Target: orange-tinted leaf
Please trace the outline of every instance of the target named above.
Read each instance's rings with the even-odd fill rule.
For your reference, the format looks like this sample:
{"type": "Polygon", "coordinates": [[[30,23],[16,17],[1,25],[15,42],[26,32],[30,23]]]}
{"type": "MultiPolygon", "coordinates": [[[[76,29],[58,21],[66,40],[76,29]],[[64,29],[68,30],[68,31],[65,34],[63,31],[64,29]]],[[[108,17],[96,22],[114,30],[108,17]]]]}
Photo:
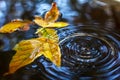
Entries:
{"type": "Polygon", "coordinates": [[[68,25],[68,23],[64,22],[55,22],[59,17],[60,13],[55,2],[53,3],[52,4],[52,8],[45,14],[45,18],[43,20],[43,18],[39,16],[35,16],[34,22],[38,25],[44,28],[50,27],[48,28],[52,27],[50,28],[58,27],[56,28],[64,27],[68,25]]]}
{"type": "Polygon", "coordinates": [[[9,65],[9,72],[5,74],[5,75],[14,73],[15,71],[24,66],[31,63],[37,58],[42,55],[43,55],[47,58],[51,60],[55,65],[60,66],[61,62],[61,55],[59,45],[52,40],[53,39],[41,38],[35,38],[37,39],[24,40],[19,43],[15,46],[14,50],[16,50],[16,53],[13,57],[9,65]]]}
{"type": "Polygon", "coordinates": [[[0,28],[0,33],[11,33],[17,30],[21,30],[24,31],[29,30],[29,24],[33,23],[31,21],[27,21],[17,20],[19,19],[12,21],[7,24],[6,24],[0,28]]]}
{"type": "Polygon", "coordinates": [[[52,23],[56,21],[58,18],[60,14],[60,13],[55,2],[52,3],[52,8],[45,14],[45,18],[43,19],[47,22],[51,22],[49,23],[53,22],[52,23]]]}

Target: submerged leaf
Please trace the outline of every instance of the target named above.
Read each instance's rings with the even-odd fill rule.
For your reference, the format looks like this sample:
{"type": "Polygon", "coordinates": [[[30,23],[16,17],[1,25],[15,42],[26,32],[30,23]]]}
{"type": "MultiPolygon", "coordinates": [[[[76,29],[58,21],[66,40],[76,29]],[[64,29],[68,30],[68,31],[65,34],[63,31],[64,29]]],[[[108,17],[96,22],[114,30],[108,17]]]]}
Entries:
{"type": "Polygon", "coordinates": [[[17,20],[19,19],[12,21],[7,24],[6,24],[0,28],[0,33],[11,33],[17,30],[21,30],[24,31],[29,30],[29,24],[33,23],[31,21],[27,21],[17,20]]]}
{"type": "Polygon", "coordinates": [[[52,40],[53,39],[41,38],[35,38],[37,39],[24,40],[19,43],[15,46],[14,50],[16,50],[16,53],[13,57],[9,65],[9,72],[5,74],[5,75],[13,73],[20,68],[26,65],[31,63],[37,58],[42,55],[43,55],[47,58],[51,60],[55,65],[60,66],[61,62],[61,55],[59,45],[52,40]]]}

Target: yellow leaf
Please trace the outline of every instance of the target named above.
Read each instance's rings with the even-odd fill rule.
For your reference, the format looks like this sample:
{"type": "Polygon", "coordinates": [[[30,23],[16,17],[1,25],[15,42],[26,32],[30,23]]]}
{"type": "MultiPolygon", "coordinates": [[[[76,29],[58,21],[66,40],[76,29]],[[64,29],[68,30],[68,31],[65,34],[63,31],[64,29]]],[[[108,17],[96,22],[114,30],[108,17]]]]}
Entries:
{"type": "Polygon", "coordinates": [[[42,55],[43,55],[47,58],[51,60],[49,61],[52,61],[55,65],[60,66],[61,64],[61,56],[60,49],[58,43],[54,42],[52,39],[42,38],[35,38],[37,39],[24,40],[18,43],[14,48],[15,51],[16,49],[16,53],[13,57],[9,65],[9,72],[5,73],[5,75],[11,74],[13,73],[20,68],[26,65],[31,63],[32,62],[37,58],[42,55]]]}
{"type": "Polygon", "coordinates": [[[43,18],[39,16],[35,16],[35,19],[33,21],[38,25],[44,27],[45,27],[49,24],[47,22],[43,20],[43,18]]]}
{"type": "Polygon", "coordinates": [[[39,16],[35,16],[34,22],[38,25],[44,28],[49,28],[47,27],[51,28],[58,27],[56,28],[64,27],[68,25],[68,23],[64,22],[55,22],[59,17],[60,13],[55,2],[51,4],[53,5],[52,6],[50,10],[45,14],[45,18],[43,20],[43,18],[39,16]]]}
{"type": "Polygon", "coordinates": [[[46,27],[55,27],[59,28],[64,27],[70,25],[66,22],[54,22],[56,23],[51,23],[46,27]]]}
{"type": "Polygon", "coordinates": [[[46,28],[41,28],[37,30],[36,34],[40,35],[39,36],[39,37],[43,37],[46,38],[51,39],[55,42],[58,42],[59,40],[57,33],[54,29],[46,28]]]}
{"type": "Polygon", "coordinates": [[[34,59],[35,59],[43,54],[38,54],[39,50],[39,47],[42,46],[38,43],[40,43],[40,41],[33,39],[29,40],[24,40],[19,43],[15,46],[14,50],[16,50],[16,53],[13,57],[9,65],[9,72],[5,74],[5,75],[13,73],[20,68],[34,61],[34,59]]]}
{"type": "Polygon", "coordinates": [[[52,61],[55,65],[60,66],[61,66],[61,54],[60,49],[58,43],[51,39],[43,38],[38,38],[38,41],[39,39],[41,43],[43,41],[42,47],[40,48],[43,48],[39,51],[42,51],[39,53],[41,53],[46,57],[52,61]]]}
{"type": "Polygon", "coordinates": [[[31,24],[31,21],[26,21],[18,20],[19,19],[12,21],[7,24],[6,24],[0,28],[0,33],[11,33],[17,30],[21,30],[24,31],[29,30],[29,24],[31,24]]]}
{"type": "Polygon", "coordinates": [[[51,9],[45,14],[45,16],[44,20],[47,22],[53,23],[54,22],[57,20],[60,14],[60,13],[55,2],[53,2],[52,5],[51,9]]]}

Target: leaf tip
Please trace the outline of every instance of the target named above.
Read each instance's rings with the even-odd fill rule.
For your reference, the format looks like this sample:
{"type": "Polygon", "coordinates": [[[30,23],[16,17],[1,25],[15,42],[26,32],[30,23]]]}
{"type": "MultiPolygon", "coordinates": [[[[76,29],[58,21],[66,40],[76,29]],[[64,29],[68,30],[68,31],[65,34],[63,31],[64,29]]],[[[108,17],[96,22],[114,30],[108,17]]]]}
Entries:
{"type": "Polygon", "coordinates": [[[52,6],[56,6],[56,2],[54,2],[53,1],[52,6]]]}

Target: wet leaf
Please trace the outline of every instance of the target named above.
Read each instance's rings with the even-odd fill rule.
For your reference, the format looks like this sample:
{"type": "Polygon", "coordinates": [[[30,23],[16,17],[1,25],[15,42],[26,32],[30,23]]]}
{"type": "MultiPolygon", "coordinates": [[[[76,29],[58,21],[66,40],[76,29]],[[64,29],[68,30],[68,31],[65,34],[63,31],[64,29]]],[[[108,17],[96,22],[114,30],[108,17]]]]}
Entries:
{"type": "Polygon", "coordinates": [[[59,28],[64,27],[70,25],[66,22],[54,22],[56,23],[51,23],[47,26],[50,27],[55,27],[59,28]]]}
{"type": "Polygon", "coordinates": [[[15,20],[10,22],[6,24],[0,28],[0,33],[11,33],[17,30],[24,31],[30,30],[29,29],[29,25],[33,22],[29,21],[25,21],[18,19],[15,20]]]}
{"type": "Polygon", "coordinates": [[[15,51],[16,49],[16,53],[13,57],[9,65],[9,72],[5,74],[5,75],[13,73],[20,68],[26,65],[31,63],[37,58],[42,55],[43,55],[55,64],[55,65],[60,66],[61,62],[61,55],[59,45],[52,40],[53,39],[43,38],[35,38],[37,39],[24,40],[18,43],[14,48],[15,51]]]}
{"type": "Polygon", "coordinates": [[[44,20],[43,19],[43,18],[39,16],[35,16],[34,22],[38,25],[43,27],[47,27],[48,25],[48,23],[44,20]]]}
{"type": "MultiPolygon", "coordinates": [[[[20,68],[34,61],[34,60],[38,55],[37,52],[38,54],[38,52],[40,45],[38,40],[30,39],[32,40],[24,40],[19,43],[15,46],[14,50],[16,50],[16,53],[13,57],[9,65],[9,72],[5,74],[5,75],[13,73],[20,68]],[[33,55],[37,55],[36,56],[33,57],[33,55]]],[[[43,54],[39,54],[40,57],[40,55],[41,55],[43,54]]]]}
{"type": "Polygon", "coordinates": [[[40,49],[41,52],[39,53],[41,53],[46,57],[52,61],[55,65],[60,66],[61,66],[61,54],[59,46],[59,44],[52,39],[44,38],[38,38],[39,41],[42,42],[42,47],[40,49]]]}
{"type": "Polygon", "coordinates": [[[43,19],[47,22],[51,22],[49,23],[54,22],[58,19],[58,18],[60,14],[60,13],[55,2],[52,3],[52,8],[45,14],[45,18],[43,19]]]}
{"type": "Polygon", "coordinates": [[[55,2],[53,4],[52,2],[52,7],[51,8],[45,15],[44,20],[43,18],[39,16],[35,16],[34,22],[38,25],[45,28],[50,27],[57,27],[58,28],[68,26],[68,23],[66,22],[55,22],[59,17],[60,13],[55,2]]]}
{"type": "MultiPolygon", "coordinates": [[[[5,75],[13,73],[19,69],[20,68],[33,62],[34,60],[42,55],[43,55],[56,65],[59,66],[61,66],[61,54],[59,46],[59,39],[56,31],[53,29],[51,29],[55,27],[60,28],[68,25],[68,23],[64,22],[55,22],[58,18],[60,13],[55,2],[52,4],[52,8],[46,13],[44,18],[40,17],[41,16],[36,16],[34,20],[35,23],[42,27],[43,28],[39,28],[36,32],[39,36],[39,38],[32,39],[26,40],[24,40],[18,43],[14,48],[15,51],[16,49],[16,53],[13,57],[9,65],[9,72],[5,74],[5,75]]],[[[25,31],[29,29],[29,24],[33,23],[28,21],[24,21],[16,20],[18,21],[14,21],[7,24],[3,26],[0,30],[1,33],[11,33],[17,30],[21,30],[25,31]]]]}
{"type": "Polygon", "coordinates": [[[36,34],[38,34],[40,38],[41,37],[51,39],[55,42],[58,42],[59,40],[57,33],[57,31],[53,29],[45,28],[41,28],[37,30],[36,34]]]}

